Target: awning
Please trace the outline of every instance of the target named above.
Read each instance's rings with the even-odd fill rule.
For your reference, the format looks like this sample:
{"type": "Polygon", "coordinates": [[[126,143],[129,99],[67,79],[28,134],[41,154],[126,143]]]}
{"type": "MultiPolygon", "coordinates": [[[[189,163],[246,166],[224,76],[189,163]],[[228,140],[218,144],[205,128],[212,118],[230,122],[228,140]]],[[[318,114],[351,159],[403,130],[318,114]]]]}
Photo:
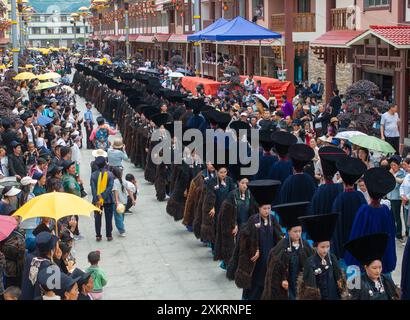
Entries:
{"type": "Polygon", "coordinates": [[[329,31],[313,41],[310,45],[312,47],[326,47],[343,48],[347,48],[349,47],[348,43],[361,35],[366,31],[362,30],[337,30],[335,31],[329,31]]]}
{"type": "Polygon", "coordinates": [[[134,41],[138,42],[151,43],[155,42],[152,40],[154,40],[154,36],[152,35],[149,36],[145,35],[141,35],[134,41]]]}
{"type": "Polygon", "coordinates": [[[351,45],[360,44],[359,42],[368,37],[372,35],[393,46],[398,49],[410,49],[410,26],[370,26],[370,29],[366,31],[359,36],[355,38],[348,42],[349,47],[351,45]]]}
{"type": "MultiPolygon", "coordinates": [[[[259,46],[259,40],[250,40],[248,41],[225,41],[221,43],[218,44],[223,45],[237,45],[244,46],[242,45],[249,46],[259,46]]],[[[260,40],[261,46],[282,46],[284,45],[282,41],[279,39],[271,39],[269,40],[260,40]]]]}
{"type": "Polygon", "coordinates": [[[107,36],[103,38],[103,41],[110,41],[112,36],[107,36]]]}
{"type": "Polygon", "coordinates": [[[154,36],[157,42],[167,42],[170,37],[170,34],[155,34],[155,36],[154,36]]]}
{"type": "Polygon", "coordinates": [[[171,35],[168,40],[168,42],[175,43],[187,43],[188,41],[187,39],[188,35],[180,34],[171,34],[171,35]]]}
{"type": "Polygon", "coordinates": [[[139,37],[141,35],[137,35],[133,34],[131,35],[129,35],[129,41],[136,41],[139,37]]]}
{"type": "Polygon", "coordinates": [[[118,41],[123,42],[127,41],[126,40],[126,36],[120,36],[118,39],[118,41]]]}

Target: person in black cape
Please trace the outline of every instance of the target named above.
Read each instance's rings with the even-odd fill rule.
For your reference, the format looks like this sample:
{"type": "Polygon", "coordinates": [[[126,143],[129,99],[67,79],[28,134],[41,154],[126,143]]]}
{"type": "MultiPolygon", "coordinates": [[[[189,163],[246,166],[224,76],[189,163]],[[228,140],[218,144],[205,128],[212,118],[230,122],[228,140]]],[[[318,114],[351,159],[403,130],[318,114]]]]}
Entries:
{"type": "Polygon", "coordinates": [[[347,156],[346,155],[343,150],[339,148],[330,146],[326,146],[319,149],[319,155],[324,179],[324,183],[318,187],[314,194],[310,205],[309,212],[311,215],[318,214],[316,215],[325,214],[331,212],[333,204],[335,199],[339,194],[343,192],[343,185],[339,183],[334,183],[333,178],[337,171],[336,162],[340,159],[347,156]]]}
{"type": "Polygon", "coordinates": [[[299,287],[298,296],[298,300],[339,300],[347,295],[346,290],[346,283],[344,275],[340,267],[336,256],[330,253],[330,241],[336,225],[338,214],[326,214],[324,215],[317,215],[302,217],[299,218],[305,231],[312,240],[316,252],[306,260],[303,273],[303,278],[298,282],[299,287]]]}
{"type": "Polygon", "coordinates": [[[302,228],[298,217],[306,215],[309,202],[298,202],[296,203],[291,203],[274,206],[272,209],[280,216],[282,222],[282,226],[286,227],[287,231],[287,235],[270,251],[268,262],[268,267],[265,279],[264,291],[262,295],[262,299],[267,300],[296,300],[297,292],[297,280],[303,269],[306,259],[312,255],[313,251],[307,241],[302,239],[302,228]]]}
{"type": "Polygon", "coordinates": [[[274,164],[278,161],[278,157],[273,154],[272,150],[274,143],[272,139],[272,132],[269,130],[259,130],[259,141],[262,149],[259,156],[259,168],[257,173],[254,177],[255,180],[260,180],[269,179],[269,173],[274,164]]]}
{"type": "Polygon", "coordinates": [[[295,174],[291,175],[284,181],[279,194],[279,204],[306,201],[310,202],[316,189],[316,184],[314,180],[310,175],[303,172],[305,165],[314,158],[314,150],[305,144],[295,144],[289,148],[289,157],[291,158],[295,174]]]}
{"type": "Polygon", "coordinates": [[[345,249],[358,260],[365,270],[365,272],[361,275],[359,270],[360,280],[353,289],[349,290],[350,298],[352,300],[400,300],[400,291],[396,286],[391,278],[383,274],[382,265],[382,259],[386,251],[389,235],[385,233],[374,233],[352,240],[345,244],[345,249]]]}
{"type": "Polygon", "coordinates": [[[334,201],[330,212],[339,213],[338,219],[332,241],[333,244],[332,251],[338,258],[342,267],[345,268],[344,255],[344,244],[349,240],[350,234],[355,217],[358,210],[366,201],[364,196],[361,192],[354,189],[354,185],[366,171],[366,166],[361,160],[354,158],[347,157],[341,159],[336,163],[336,167],[343,181],[344,191],[337,196],[334,201]]]}
{"type": "Polygon", "coordinates": [[[256,180],[250,182],[248,186],[258,205],[258,212],[250,217],[247,223],[240,232],[240,239],[235,248],[232,264],[236,265],[235,276],[235,282],[238,287],[243,289],[243,300],[260,300],[263,293],[268,259],[270,250],[281,240],[282,234],[280,226],[271,213],[271,204],[275,197],[277,188],[280,184],[280,181],[274,180],[256,180]]]}

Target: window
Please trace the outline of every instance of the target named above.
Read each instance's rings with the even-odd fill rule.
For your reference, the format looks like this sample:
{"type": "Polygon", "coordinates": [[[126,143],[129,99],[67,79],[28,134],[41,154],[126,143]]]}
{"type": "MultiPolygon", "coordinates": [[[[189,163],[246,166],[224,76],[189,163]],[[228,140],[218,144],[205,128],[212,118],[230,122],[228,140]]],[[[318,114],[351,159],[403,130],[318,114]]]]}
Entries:
{"type": "Polygon", "coordinates": [[[372,8],[385,7],[389,7],[390,5],[390,0],[365,0],[365,3],[366,9],[372,8]]]}
{"type": "Polygon", "coordinates": [[[32,16],[31,19],[32,22],[40,22],[40,16],[32,16]]]}
{"type": "Polygon", "coordinates": [[[258,20],[264,20],[264,0],[253,0],[252,3],[252,8],[253,16],[252,20],[255,24],[258,20]]]}
{"type": "Polygon", "coordinates": [[[39,27],[33,27],[31,28],[32,30],[32,34],[37,34],[35,35],[40,34],[41,34],[41,28],[39,27]]]}
{"type": "Polygon", "coordinates": [[[60,16],[60,21],[63,22],[67,22],[67,16],[60,16]]]}

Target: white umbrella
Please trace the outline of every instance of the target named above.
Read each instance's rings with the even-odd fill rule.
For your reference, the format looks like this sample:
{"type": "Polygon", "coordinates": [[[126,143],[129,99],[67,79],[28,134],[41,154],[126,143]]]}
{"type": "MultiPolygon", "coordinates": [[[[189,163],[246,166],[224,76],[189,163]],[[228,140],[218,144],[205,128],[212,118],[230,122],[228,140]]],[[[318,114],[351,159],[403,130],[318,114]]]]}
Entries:
{"type": "Polygon", "coordinates": [[[268,101],[263,95],[259,94],[253,94],[252,96],[257,98],[257,99],[261,101],[261,103],[265,104],[266,108],[269,108],[269,103],[268,101]]]}
{"type": "Polygon", "coordinates": [[[356,136],[368,136],[364,133],[359,131],[345,131],[343,132],[339,132],[335,137],[335,138],[347,140],[351,140],[349,139],[356,136]]]}
{"type": "Polygon", "coordinates": [[[149,69],[145,67],[141,67],[136,70],[138,71],[146,71],[149,69]]]}
{"type": "Polygon", "coordinates": [[[173,72],[167,75],[172,78],[181,78],[185,76],[181,73],[179,72],[178,72],[173,72]]]}

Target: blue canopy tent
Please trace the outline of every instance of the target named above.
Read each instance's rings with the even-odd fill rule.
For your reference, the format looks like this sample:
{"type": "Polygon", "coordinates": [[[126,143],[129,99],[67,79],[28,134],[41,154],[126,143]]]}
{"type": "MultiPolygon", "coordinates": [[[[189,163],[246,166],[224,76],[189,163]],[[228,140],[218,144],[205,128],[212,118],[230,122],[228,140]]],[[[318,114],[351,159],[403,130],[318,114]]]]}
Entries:
{"type": "MultiPolygon", "coordinates": [[[[210,25],[202,30],[199,31],[193,34],[188,36],[187,39],[189,41],[198,41],[203,40],[203,35],[216,29],[229,22],[225,19],[224,18],[220,18],[210,25]]],[[[199,55],[201,58],[201,62],[200,66],[201,68],[200,72],[202,76],[203,72],[202,55],[202,46],[200,43],[199,50],[200,50],[199,55]]]]}
{"type": "MultiPolygon", "coordinates": [[[[213,29],[213,30],[202,34],[201,37],[203,40],[216,41],[216,55],[218,52],[218,41],[238,41],[255,40],[259,40],[260,61],[259,62],[260,69],[260,73],[262,73],[261,66],[261,40],[268,39],[277,39],[282,37],[282,35],[265,28],[247,20],[240,16],[239,16],[229,22],[224,24],[217,28],[213,29]]],[[[217,76],[218,65],[216,63],[216,74],[217,76]]],[[[245,54],[244,59],[245,61],[245,54]]]]}

